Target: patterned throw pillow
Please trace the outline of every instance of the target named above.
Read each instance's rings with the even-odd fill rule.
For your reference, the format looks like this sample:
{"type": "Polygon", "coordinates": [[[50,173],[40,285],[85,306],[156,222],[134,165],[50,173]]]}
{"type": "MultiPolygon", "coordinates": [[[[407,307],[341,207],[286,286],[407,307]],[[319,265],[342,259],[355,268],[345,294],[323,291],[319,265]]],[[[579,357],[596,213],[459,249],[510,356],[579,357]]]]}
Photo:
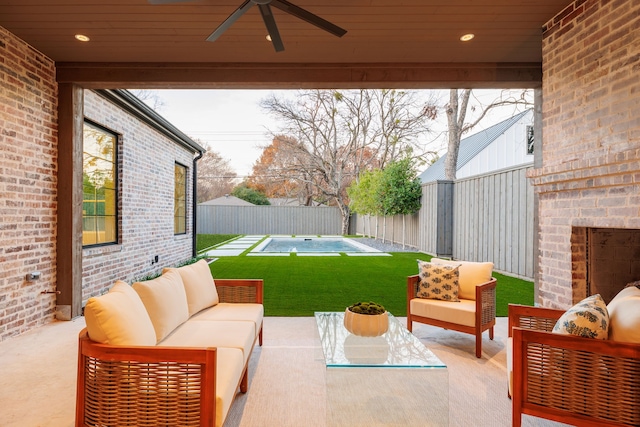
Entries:
{"type": "Polygon", "coordinates": [[[609,316],[605,302],[599,294],[597,294],[586,298],[575,305],[568,310],[559,318],[552,331],[554,333],[568,335],[574,335],[582,337],[600,339],[608,339],[609,316]]]}
{"type": "Polygon", "coordinates": [[[458,266],[448,265],[439,265],[419,260],[418,259],[419,275],[420,280],[417,293],[417,298],[436,299],[455,302],[460,302],[458,297],[459,287],[459,277],[458,266]]]}

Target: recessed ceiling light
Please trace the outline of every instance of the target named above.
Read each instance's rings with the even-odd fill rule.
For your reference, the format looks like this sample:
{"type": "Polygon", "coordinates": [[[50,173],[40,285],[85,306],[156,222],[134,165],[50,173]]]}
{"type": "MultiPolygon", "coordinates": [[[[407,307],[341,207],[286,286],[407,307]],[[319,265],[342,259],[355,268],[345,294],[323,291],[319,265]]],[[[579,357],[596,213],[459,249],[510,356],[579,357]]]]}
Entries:
{"type": "Polygon", "coordinates": [[[464,42],[472,40],[475,36],[474,34],[470,33],[468,34],[466,34],[460,37],[460,40],[464,42]]]}
{"type": "Polygon", "coordinates": [[[91,39],[87,36],[82,34],[76,34],[74,37],[78,40],[83,42],[87,42],[91,39]]]}
{"type": "Polygon", "coordinates": [[[266,37],[266,41],[267,39],[270,43],[272,40],[272,39],[270,35],[271,34],[267,34],[266,37]]]}

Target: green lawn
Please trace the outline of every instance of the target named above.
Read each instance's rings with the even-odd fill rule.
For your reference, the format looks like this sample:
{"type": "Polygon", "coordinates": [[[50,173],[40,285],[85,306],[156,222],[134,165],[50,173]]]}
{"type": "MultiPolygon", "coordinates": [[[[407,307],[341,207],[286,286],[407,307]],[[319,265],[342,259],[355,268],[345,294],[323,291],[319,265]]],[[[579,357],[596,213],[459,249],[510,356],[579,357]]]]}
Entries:
{"type": "MultiPolygon", "coordinates": [[[[419,253],[393,253],[392,256],[349,257],[344,255],[337,257],[299,257],[294,255],[286,257],[221,257],[210,265],[214,278],[264,278],[264,296],[265,316],[312,316],[315,311],[343,311],[348,305],[361,300],[378,302],[394,315],[406,316],[406,276],[418,273],[417,259],[430,260],[430,256],[419,253]]],[[[507,303],[515,303],[533,305],[533,282],[526,281],[494,273],[498,281],[497,290],[497,316],[507,316],[507,303]]]]}

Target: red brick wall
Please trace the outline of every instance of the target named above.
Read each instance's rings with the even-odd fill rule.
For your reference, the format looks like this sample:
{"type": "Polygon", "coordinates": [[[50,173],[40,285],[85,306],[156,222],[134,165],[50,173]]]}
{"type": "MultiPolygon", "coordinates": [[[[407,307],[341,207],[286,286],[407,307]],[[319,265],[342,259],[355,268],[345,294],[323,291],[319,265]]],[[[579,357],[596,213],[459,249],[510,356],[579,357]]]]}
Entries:
{"type": "Polygon", "coordinates": [[[172,266],[191,257],[192,243],[191,204],[192,166],[193,154],[149,126],[92,91],[85,90],[85,117],[122,136],[118,162],[120,205],[119,244],[83,249],[83,302],[90,297],[104,292],[118,279],[131,283],[137,278],[160,272],[164,266],[172,266]],[[188,183],[187,216],[187,235],[174,235],[173,215],[174,181],[174,166],[177,162],[187,167],[188,183]],[[158,264],[152,264],[152,260],[156,255],[160,258],[158,264]]]}
{"type": "Polygon", "coordinates": [[[52,61],[0,27],[0,218],[0,341],[53,320],[55,307],[55,295],[40,292],[56,289],[56,260],[57,132],[57,86],[55,80],[55,67],[52,61]],[[26,274],[38,270],[42,276],[36,281],[30,282],[26,280],[26,274]]]}
{"type": "Polygon", "coordinates": [[[576,301],[581,292],[572,290],[584,282],[581,271],[572,271],[571,227],[597,227],[640,228],[640,77],[640,3],[634,0],[577,0],[545,25],[543,36],[543,166],[530,174],[539,197],[540,236],[538,274],[539,303],[546,306],[566,308],[576,301]]]}

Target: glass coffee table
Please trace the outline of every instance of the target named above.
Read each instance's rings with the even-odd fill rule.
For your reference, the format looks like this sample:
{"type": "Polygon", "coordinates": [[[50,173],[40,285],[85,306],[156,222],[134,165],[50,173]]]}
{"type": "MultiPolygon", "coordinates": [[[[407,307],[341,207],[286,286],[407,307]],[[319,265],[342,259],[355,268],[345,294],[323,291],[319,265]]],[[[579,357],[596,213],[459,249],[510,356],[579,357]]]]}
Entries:
{"type": "Polygon", "coordinates": [[[316,312],[315,316],[326,369],[327,415],[327,426],[426,426],[447,426],[449,409],[448,380],[447,367],[393,316],[389,312],[389,330],[379,337],[361,337],[349,333],[343,325],[344,312],[316,312]]]}

